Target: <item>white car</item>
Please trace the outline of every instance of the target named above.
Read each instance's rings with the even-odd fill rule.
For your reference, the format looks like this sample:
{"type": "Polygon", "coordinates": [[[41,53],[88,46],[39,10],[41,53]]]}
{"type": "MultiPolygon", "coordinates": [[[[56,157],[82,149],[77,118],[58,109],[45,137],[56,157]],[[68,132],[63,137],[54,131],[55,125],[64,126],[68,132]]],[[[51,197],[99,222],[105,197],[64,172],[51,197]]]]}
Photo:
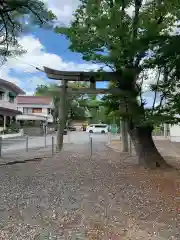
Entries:
{"type": "Polygon", "coordinates": [[[91,124],[91,125],[87,127],[86,132],[93,133],[104,133],[102,134],[108,133],[108,125],[106,124],[91,124]]]}

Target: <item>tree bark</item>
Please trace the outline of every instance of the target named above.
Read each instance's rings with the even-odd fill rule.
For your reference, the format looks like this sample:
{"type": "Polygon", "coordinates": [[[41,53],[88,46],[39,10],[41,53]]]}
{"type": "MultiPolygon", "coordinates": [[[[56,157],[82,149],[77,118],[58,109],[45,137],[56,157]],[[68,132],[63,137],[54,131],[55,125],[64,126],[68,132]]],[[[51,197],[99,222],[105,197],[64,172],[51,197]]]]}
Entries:
{"type": "Polygon", "coordinates": [[[130,135],[135,148],[136,153],[139,159],[139,164],[145,166],[143,167],[153,168],[160,167],[165,168],[170,167],[166,162],[156,147],[152,137],[152,132],[153,128],[150,126],[143,126],[139,127],[135,127],[135,128],[129,130],[129,133],[130,135]]]}
{"type": "Polygon", "coordinates": [[[128,152],[128,135],[127,128],[127,124],[123,119],[121,122],[121,129],[122,143],[122,152],[128,152]]]}

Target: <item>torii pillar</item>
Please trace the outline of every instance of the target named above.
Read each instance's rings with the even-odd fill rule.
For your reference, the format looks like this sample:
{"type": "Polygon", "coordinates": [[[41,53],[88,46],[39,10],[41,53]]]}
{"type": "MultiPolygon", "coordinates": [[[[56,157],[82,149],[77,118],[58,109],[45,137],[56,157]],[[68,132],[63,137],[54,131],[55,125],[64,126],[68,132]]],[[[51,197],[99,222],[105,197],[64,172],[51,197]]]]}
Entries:
{"type": "Polygon", "coordinates": [[[60,102],[58,108],[58,119],[57,136],[57,151],[61,151],[63,146],[64,135],[64,131],[66,123],[67,109],[66,107],[67,103],[67,82],[64,80],[62,80],[62,85],[60,98],[60,102]]]}

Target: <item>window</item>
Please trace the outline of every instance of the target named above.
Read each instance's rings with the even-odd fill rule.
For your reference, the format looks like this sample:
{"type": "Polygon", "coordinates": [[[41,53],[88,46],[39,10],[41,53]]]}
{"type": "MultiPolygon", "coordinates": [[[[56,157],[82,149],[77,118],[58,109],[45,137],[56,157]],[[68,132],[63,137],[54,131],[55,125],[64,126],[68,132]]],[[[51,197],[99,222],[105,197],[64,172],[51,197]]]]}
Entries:
{"type": "Polygon", "coordinates": [[[23,109],[23,113],[26,114],[28,114],[28,108],[24,107],[23,109]]]}
{"type": "Polygon", "coordinates": [[[10,103],[14,103],[15,98],[13,97],[9,97],[9,101],[10,103]]]}
{"type": "Polygon", "coordinates": [[[106,125],[95,125],[95,128],[106,128],[108,126],[106,125]]]}
{"type": "Polygon", "coordinates": [[[32,111],[32,113],[42,113],[42,108],[33,108],[32,111]]]}
{"type": "Polygon", "coordinates": [[[0,91],[0,100],[4,100],[4,92],[0,91]]]}
{"type": "Polygon", "coordinates": [[[9,101],[10,103],[14,103],[16,96],[16,94],[12,92],[9,92],[9,101]]]}
{"type": "Polygon", "coordinates": [[[49,107],[48,109],[48,113],[50,116],[51,112],[51,109],[49,107]]]}

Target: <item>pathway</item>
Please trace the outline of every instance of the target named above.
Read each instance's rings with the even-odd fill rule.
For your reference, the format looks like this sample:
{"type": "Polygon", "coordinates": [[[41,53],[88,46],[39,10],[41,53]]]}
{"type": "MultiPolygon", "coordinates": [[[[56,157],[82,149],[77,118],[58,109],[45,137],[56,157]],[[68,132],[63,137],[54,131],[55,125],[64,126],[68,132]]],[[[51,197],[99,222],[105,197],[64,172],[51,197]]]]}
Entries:
{"type": "Polygon", "coordinates": [[[15,239],[21,240],[42,239],[50,239],[115,240],[125,240],[144,239],[157,240],[180,239],[177,222],[176,202],[175,197],[178,177],[174,179],[174,174],[169,173],[165,178],[164,172],[155,172],[151,173],[121,161],[121,155],[105,147],[104,143],[98,143],[94,146],[93,157],[89,158],[89,149],[87,144],[78,144],[66,145],[63,151],[52,158],[50,157],[41,161],[23,164],[18,164],[11,166],[1,166],[0,169],[0,240],[15,239]]]}
{"type": "MultiPolygon", "coordinates": [[[[20,150],[23,152],[25,152],[26,148],[26,137],[24,136],[22,137],[8,139],[4,139],[2,143],[2,150],[4,156],[4,154],[6,155],[20,150]]],[[[47,135],[46,137],[46,141],[44,136],[40,136],[28,137],[28,147],[29,149],[38,148],[44,148],[45,144],[45,141],[47,146],[51,146],[52,144],[52,136],[54,136],[54,144],[56,144],[56,134],[52,134],[54,135],[47,135]]],[[[85,144],[83,143],[89,144],[89,133],[83,132],[70,132],[69,135],[65,135],[64,138],[64,142],[66,143],[85,144]]],[[[106,142],[107,144],[108,139],[108,135],[98,134],[94,134],[92,135],[93,139],[93,142],[106,142]]]]}

